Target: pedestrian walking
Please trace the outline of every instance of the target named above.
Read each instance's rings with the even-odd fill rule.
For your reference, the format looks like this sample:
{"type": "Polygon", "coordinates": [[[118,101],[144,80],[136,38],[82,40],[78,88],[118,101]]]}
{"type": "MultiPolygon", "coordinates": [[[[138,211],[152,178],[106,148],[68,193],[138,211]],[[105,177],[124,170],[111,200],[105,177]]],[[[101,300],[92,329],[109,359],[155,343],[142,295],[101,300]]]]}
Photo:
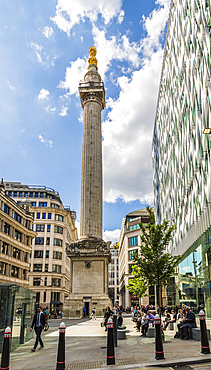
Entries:
{"type": "Polygon", "coordinates": [[[92,321],[96,320],[96,312],[95,308],[93,308],[91,316],[92,316],[92,321]]]}
{"type": "Polygon", "coordinates": [[[83,315],[85,318],[86,314],[86,308],[87,307],[83,306],[83,315]]]}
{"type": "Polygon", "coordinates": [[[36,334],[36,338],[34,346],[31,350],[34,353],[37,347],[39,341],[40,343],[40,349],[44,348],[43,342],[41,338],[41,333],[44,327],[45,327],[45,323],[46,321],[44,313],[42,312],[40,307],[38,307],[35,313],[32,323],[30,331],[32,331],[34,327],[34,329],[36,334]]]}

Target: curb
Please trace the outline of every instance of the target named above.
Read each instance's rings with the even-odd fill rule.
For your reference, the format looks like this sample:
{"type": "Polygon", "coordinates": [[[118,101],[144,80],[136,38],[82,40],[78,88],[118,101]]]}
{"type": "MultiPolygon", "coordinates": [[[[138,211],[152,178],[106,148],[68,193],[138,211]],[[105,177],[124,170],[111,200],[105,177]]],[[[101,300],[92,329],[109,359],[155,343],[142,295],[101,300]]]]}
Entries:
{"type": "Polygon", "coordinates": [[[92,370],[106,370],[110,369],[114,370],[127,369],[137,369],[150,367],[159,368],[170,367],[174,367],[180,365],[199,364],[202,363],[211,363],[211,354],[210,356],[204,355],[202,353],[203,358],[198,357],[190,359],[190,358],[178,360],[177,362],[173,361],[160,360],[156,362],[141,363],[126,365],[114,366],[116,365],[108,366],[102,366],[104,367],[89,369],[92,370]]]}

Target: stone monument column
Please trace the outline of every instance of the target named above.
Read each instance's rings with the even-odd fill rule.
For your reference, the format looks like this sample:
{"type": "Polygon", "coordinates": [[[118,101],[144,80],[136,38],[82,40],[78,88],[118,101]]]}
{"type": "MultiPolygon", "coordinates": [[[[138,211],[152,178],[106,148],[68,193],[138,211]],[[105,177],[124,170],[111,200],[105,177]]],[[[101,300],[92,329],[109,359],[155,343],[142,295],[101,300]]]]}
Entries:
{"type": "Polygon", "coordinates": [[[67,255],[70,259],[70,294],[65,300],[63,308],[64,316],[69,317],[81,317],[83,314],[84,305],[88,316],[95,307],[97,316],[102,316],[104,307],[112,305],[108,295],[108,265],[111,261],[110,246],[110,242],[105,242],[102,238],[102,145],[101,122],[101,111],[105,106],[105,94],[104,85],[98,72],[96,54],[96,50],[93,46],[89,48],[88,70],[84,77],[84,81],[79,83],[79,90],[82,106],[84,110],[83,142],[82,149],[81,191],[80,235],[80,239],[69,245],[66,250],[67,255]]]}
{"type": "Polygon", "coordinates": [[[89,50],[90,55],[88,71],[84,77],[84,82],[79,83],[79,90],[82,106],[84,110],[83,142],[82,153],[81,187],[81,202],[80,225],[80,233],[81,237],[89,236],[93,236],[98,238],[102,238],[102,149],[101,126],[101,111],[105,106],[105,94],[104,85],[98,72],[96,53],[96,49],[92,46],[89,50]]]}

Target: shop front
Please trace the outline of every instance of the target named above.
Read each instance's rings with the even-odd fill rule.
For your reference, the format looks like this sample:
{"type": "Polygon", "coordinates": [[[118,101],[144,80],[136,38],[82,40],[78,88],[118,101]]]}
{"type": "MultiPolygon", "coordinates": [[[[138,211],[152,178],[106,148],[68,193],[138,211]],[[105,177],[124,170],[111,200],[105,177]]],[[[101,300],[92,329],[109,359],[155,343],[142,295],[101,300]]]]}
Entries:
{"type": "Polygon", "coordinates": [[[207,318],[211,318],[211,227],[207,232],[202,235],[185,253],[182,258],[182,261],[177,268],[175,276],[171,279],[170,283],[167,287],[167,304],[170,306],[175,306],[180,307],[184,305],[190,306],[196,314],[201,309],[205,309],[207,318]]]}

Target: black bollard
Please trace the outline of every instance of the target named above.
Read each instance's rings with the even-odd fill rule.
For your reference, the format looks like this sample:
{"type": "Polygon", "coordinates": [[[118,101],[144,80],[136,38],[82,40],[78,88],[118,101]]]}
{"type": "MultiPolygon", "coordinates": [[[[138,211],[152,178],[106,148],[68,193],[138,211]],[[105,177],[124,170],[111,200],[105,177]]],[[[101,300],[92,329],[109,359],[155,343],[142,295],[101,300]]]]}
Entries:
{"type": "Polygon", "coordinates": [[[111,365],[115,364],[114,344],[113,331],[113,323],[111,318],[109,318],[107,324],[107,365],[111,365]]]}
{"type": "Polygon", "coordinates": [[[163,345],[162,341],[161,330],[160,324],[161,326],[161,320],[159,315],[157,314],[156,314],[154,319],[155,325],[155,345],[156,357],[155,355],[156,360],[164,359],[163,345]]]}
{"type": "Polygon", "coordinates": [[[206,325],[206,316],[204,312],[204,311],[201,310],[199,313],[200,324],[201,336],[201,353],[206,354],[210,353],[210,350],[208,337],[206,325]]]}
{"type": "Polygon", "coordinates": [[[4,336],[3,349],[2,353],[1,362],[1,369],[9,369],[10,352],[11,334],[12,334],[11,331],[10,327],[8,327],[5,329],[4,336]]]}
{"type": "Polygon", "coordinates": [[[57,361],[57,365],[56,370],[65,370],[65,328],[66,330],[65,324],[66,323],[62,322],[59,328],[59,341],[58,348],[57,361]]]}
{"type": "Polygon", "coordinates": [[[114,347],[117,347],[117,316],[115,313],[113,316],[113,335],[114,343],[114,347]]]}

